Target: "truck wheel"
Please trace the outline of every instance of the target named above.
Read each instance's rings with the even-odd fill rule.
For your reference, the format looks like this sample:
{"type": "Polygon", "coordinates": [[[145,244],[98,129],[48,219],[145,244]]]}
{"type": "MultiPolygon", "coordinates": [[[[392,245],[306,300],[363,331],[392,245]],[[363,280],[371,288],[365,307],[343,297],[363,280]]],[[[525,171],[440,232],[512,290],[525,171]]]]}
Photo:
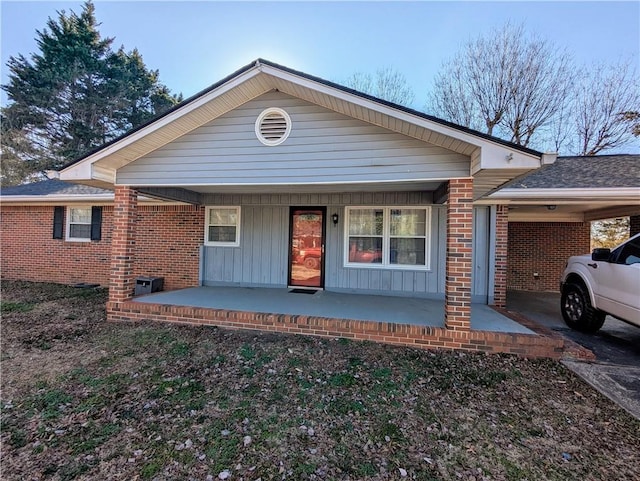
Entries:
{"type": "Polygon", "coordinates": [[[571,328],[586,333],[595,333],[601,328],[605,321],[606,313],[593,308],[588,294],[582,285],[575,283],[570,283],[565,286],[562,292],[561,299],[561,310],[564,321],[571,328]]]}
{"type": "Polygon", "coordinates": [[[311,269],[312,270],[317,269],[318,265],[318,260],[312,257],[309,257],[304,260],[304,265],[307,269],[311,269]]]}

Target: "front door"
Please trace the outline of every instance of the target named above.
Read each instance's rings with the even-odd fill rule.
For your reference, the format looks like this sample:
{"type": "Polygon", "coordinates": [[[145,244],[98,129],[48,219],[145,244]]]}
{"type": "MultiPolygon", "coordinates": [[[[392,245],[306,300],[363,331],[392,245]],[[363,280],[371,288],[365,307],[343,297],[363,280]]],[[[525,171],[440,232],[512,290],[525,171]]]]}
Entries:
{"type": "Polygon", "coordinates": [[[324,288],[324,269],[325,217],[326,207],[291,207],[290,213],[289,268],[289,287],[306,287],[316,289],[324,288]]]}

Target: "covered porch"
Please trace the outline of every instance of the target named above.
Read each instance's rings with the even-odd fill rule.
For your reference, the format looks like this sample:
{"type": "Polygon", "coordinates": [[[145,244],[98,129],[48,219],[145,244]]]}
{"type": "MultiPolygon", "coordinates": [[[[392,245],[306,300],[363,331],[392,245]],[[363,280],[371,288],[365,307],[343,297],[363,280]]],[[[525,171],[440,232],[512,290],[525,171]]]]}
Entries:
{"type": "Polygon", "coordinates": [[[323,291],[312,294],[294,293],[287,289],[224,287],[194,287],[180,290],[150,294],[118,302],[108,302],[109,318],[114,321],[143,321],[148,320],[181,324],[212,326],[230,329],[265,331],[379,342],[423,349],[449,349],[495,353],[507,353],[530,357],[560,358],[564,350],[563,339],[544,332],[536,332],[510,319],[507,312],[481,304],[471,304],[471,329],[448,329],[444,320],[444,301],[436,300],[340,293],[323,291]]]}
{"type": "MultiPolygon", "coordinates": [[[[165,292],[159,292],[134,298],[133,302],[149,304],[184,306],[235,311],[327,318],[434,327],[445,329],[444,300],[423,299],[404,297],[338,293],[327,291],[316,291],[300,289],[233,287],[221,286],[219,287],[197,287],[165,292]]],[[[536,335],[533,331],[498,312],[486,304],[471,303],[471,330],[536,335]]]]}

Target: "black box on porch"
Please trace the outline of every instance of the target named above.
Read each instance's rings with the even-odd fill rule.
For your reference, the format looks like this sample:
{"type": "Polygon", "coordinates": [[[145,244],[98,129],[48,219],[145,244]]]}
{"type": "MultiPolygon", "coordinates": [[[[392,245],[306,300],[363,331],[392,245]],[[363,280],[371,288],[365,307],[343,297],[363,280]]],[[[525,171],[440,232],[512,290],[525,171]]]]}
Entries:
{"type": "Polygon", "coordinates": [[[137,277],[135,285],[135,296],[147,294],[163,290],[164,278],[162,277],[137,277]]]}

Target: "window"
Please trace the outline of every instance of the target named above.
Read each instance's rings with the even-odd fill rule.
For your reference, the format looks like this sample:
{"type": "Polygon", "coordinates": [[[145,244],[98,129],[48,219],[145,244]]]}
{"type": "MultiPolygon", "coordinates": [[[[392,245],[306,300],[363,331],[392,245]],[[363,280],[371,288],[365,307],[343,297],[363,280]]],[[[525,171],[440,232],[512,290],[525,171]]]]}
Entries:
{"type": "Polygon", "coordinates": [[[619,248],[620,252],[619,251],[618,259],[617,263],[622,264],[630,265],[640,263],[640,238],[630,240],[619,248]]]}
{"type": "Polygon", "coordinates": [[[205,245],[216,246],[239,246],[240,222],[240,207],[207,207],[206,211],[205,234],[205,245]]]}
{"type": "Polygon", "coordinates": [[[382,266],[390,268],[429,269],[429,241],[430,209],[414,207],[346,207],[346,233],[345,266],[376,267],[382,266]]]}
{"type": "MultiPolygon", "coordinates": [[[[102,207],[95,207],[83,206],[81,207],[67,207],[66,212],[66,241],[85,242],[93,240],[101,240],[102,207]]],[[[54,238],[61,238],[60,228],[62,224],[61,216],[63,212],[62,208],[56,208],[54,212],[54,238]]]]}

